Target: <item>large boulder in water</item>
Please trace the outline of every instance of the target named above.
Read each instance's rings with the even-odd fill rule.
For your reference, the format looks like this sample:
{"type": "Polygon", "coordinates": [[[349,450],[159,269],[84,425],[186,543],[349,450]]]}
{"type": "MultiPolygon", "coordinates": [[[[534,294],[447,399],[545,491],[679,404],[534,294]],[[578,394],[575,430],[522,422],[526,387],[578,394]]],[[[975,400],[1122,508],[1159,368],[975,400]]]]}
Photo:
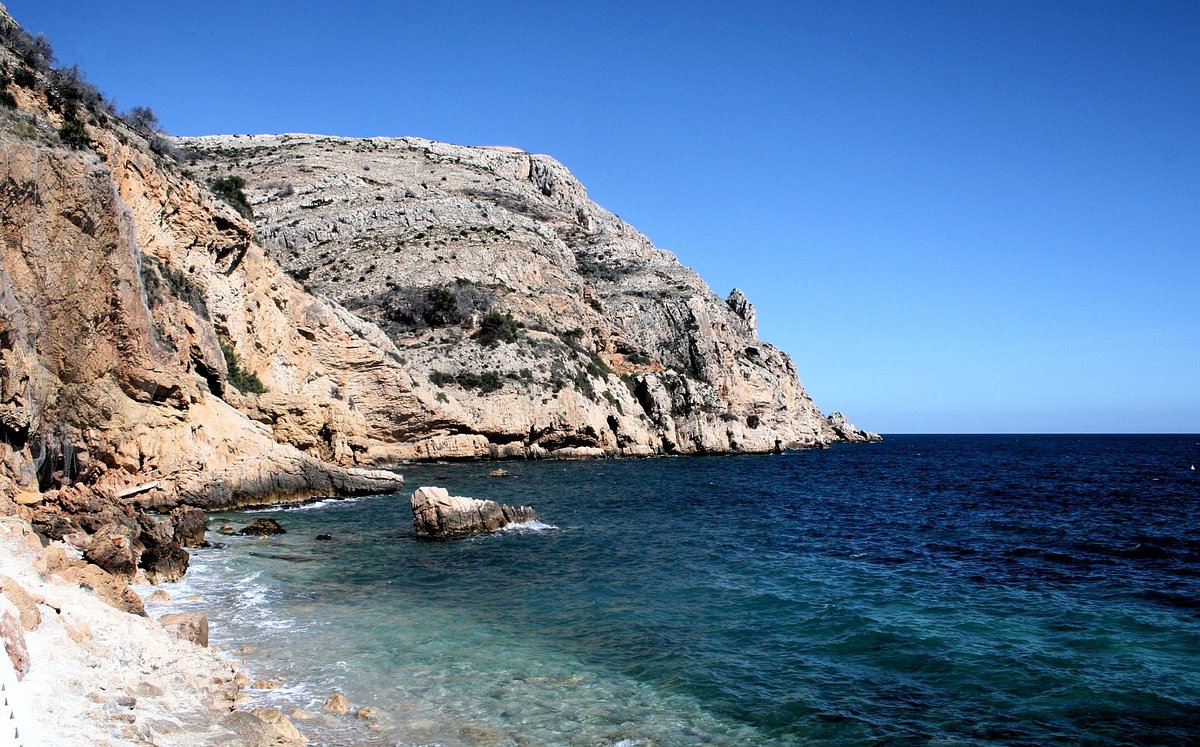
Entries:
{"type": "Polygon", "coordinates": [[[420,487],[412,494],[411,503],[417,537],[432,539],[447,539],[464,537],[474,534],[496,531],[509,524],[536,519],[538,514],[529,506],[514,507],[492,501],[449,495],[447,489],[436,487],[420,487]]]}
{"type": "Polygon", "coordinates": [[[202,547],[205,543],[206,524],[203,510],[189,506],[179,506],[170,513],[174,526],[174,538],[182,547],[202,547]]]}
{"type": "Polygon", "coordinates": [[[256,520],[249,525],[241,529],[238,533],[242,535],[246,535],[265,536],[286,533],[286,530],[278,524],[275,520],[267,518],[261,518],[256,520]]]}

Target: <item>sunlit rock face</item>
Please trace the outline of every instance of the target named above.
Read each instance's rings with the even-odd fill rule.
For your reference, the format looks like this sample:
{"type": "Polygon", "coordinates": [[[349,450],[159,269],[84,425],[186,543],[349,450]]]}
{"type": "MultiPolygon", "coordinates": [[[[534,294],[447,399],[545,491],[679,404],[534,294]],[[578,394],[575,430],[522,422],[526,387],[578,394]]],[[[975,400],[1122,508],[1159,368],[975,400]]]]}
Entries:
{"type": "Polygon", "coordinates": [[[509,525],[532,521],[538,518],[536,513],[530,506],[510,506],[493,501],[450,495],[446,489],[433,486],[419,487],[413,494],[410,501],[414,519],[414,531],[417,536],[424,539],[458,539],[476,534],[495,532],[509,525]]]}
{"type": "Polygon", "coordinates": [[[339,303],[378,329],[406,373],[406,385],[420,405],[402,425],[393,421],[395,409],[374,401],[385,393],[353,392],[356,412],[370,414],[367,431],[393,433],[397,442],[379,448],[394,457],[447,458],[636,455],[672,453],[760,452],[846,440],[848,433],[835,430],[803,391],[791,358],[758,338],[755,308],[739,289],[723,301],[693,272],[623,221],[588,199],[585,188],[557,160],[512,148],[464,147],[414,138],[349,139],[306,135],[192,137],[180,141],[194,160],[193,171],[211,180],[234,174],[245,179],[258,237],[269,254],[310,291],[339,303]]]}

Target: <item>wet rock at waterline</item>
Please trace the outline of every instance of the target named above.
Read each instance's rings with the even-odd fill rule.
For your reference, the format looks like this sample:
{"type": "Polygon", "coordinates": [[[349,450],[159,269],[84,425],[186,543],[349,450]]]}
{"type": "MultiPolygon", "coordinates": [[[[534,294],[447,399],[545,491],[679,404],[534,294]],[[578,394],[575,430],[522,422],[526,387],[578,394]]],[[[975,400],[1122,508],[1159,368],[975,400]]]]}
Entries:
{"type": "Polygon", "coordinates": [[[174,525],[174,538],[182,547],[202,547],[205,542],[206,525],[203,511],[197,508],[186,506],[180,506],[172,511],[170,515],[174,525]]]}
{"type": "Polygon", "coordinates": [[[447,489],[429,486],[416,489],[411,499],[415,530],[418,537],[429,539],[453,539],[480,533],[492,532],[511,524],[537,519],[537,513],[529,506],[509,506],[492,501],[449,495],[447,489]]]}
{"type": "Polygon", "coordinates": [[[241,529],[238,533],[242,535],[249,535],[262,536],[280,534],[286,533],[286,530],[281,527],[278,523],[272,519],[264,518],[259,518],[249,525],[241,529]]]}
{"type": "Polygon", "coordinates": [[[323,704],[322,708],[323,712],[340,715],[350,712],[351,706],[346,697],[341,692],[333,692],[323,704]]]}

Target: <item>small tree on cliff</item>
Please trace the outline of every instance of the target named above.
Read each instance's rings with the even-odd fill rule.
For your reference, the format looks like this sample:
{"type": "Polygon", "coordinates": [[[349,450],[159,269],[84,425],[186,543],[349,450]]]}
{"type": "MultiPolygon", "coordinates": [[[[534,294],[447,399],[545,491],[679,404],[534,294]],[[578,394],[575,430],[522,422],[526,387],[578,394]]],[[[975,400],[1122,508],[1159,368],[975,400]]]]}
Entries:
{"type": "Polygon", "coordinates": [[[176,146],[161,128],[156,113],[149,107],[133,107],[121,116],[122,120],[146,140],[154,152],[169,158],[177,163],[181,163],[186,159],[183,151],[176,146]]]}
{"type": "Polygon", "coordinates": [[[159,122],[157,116],[150,107],[134,107],[121,116],[123,120],[138,133],[144,136],[159,132],[159,122]]]}

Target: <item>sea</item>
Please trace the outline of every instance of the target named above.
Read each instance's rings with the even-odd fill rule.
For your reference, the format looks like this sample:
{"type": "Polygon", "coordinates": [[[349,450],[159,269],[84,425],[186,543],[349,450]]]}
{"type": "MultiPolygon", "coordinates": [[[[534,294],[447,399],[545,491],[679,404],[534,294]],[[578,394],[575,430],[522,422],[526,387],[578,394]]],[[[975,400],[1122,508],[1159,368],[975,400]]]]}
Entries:
{"type": "Polygon", "coordinates": [[[209,534],[214,546],[194,551],[188,577],[168,588],[176,611],[198,608],[210,616],[211,643],[266,687],[248,690],[254,704],[313,715],[296,721],[316,745],[609,745],[617,747],[695,745],[1200,745],[1200,435],[894,435],[879,443],[768,455],[404,465],[407,489],[436,484],[455,494],[535,506],[541,520],[487,536],[448,542],[420,541],[414,535],[408,493],[316,502],[295,508],[210,514],[210,528],[273,517],[287,533],[265,538],[209,534]],[[322,715],[321,704],[335,690],[375,718],[322,715]],[[488,476],[499,465],[509,477],[488,476]]]}

